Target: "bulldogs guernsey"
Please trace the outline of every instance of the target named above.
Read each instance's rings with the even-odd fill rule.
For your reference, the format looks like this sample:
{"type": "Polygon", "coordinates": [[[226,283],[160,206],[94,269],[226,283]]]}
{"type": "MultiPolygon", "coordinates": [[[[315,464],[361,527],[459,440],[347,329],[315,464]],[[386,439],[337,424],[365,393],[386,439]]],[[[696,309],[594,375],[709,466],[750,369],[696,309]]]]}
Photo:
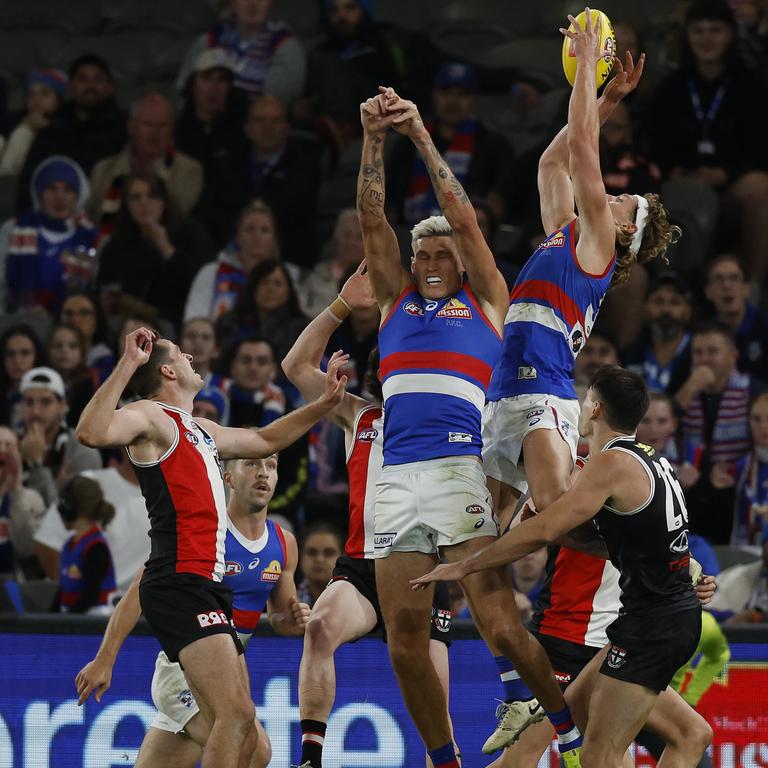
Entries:
{"type": "Polygon", "coordinates": [[[164,412],[173,420],[176,430],[174,442],[157,462],[138,462],[131,457],[150,518],[151,553],[146,563],[142,582],[147,583],[174,573],[195,574],[219,583],[224,577],[224,546],[228,520],[224,487],[217,450],[212,437],[195,422],[188,412],[159,402],[164,412]]]}
{"type": "Polygon", "coordinates": [[[603,274],[594,276],[581,269],[576,258],[575,219],[565,227],[550,235],[531,256],[518,277],[510,297],[510,306],[505,319],[503,354],[495,370],[488,392],[488,401],[521,395],[544,394],[567,399],[577,399],[573,383],[573,363],[589,337],[603,299],[609,287],[615,265],[615,256],[603,274]]]}
{"type": "Polygon", "coordinates": [[[423,299],[414,285],[409,285],[395,302],[379,333],[380,373],[384,396],[384,465],[389,466],[452,456],[480,456],[482,447],[481,434],[481,418],[487,387],[501,351],[501,338],[483,312],[469,285],[465,283],[455,295],[438,300],[423,299]]]}
{"type": "Polygon", "coordinates": [[[376,489],[376,482],[381,472],[383,461],[382,451],[383,441],[383,415],[380,406],[372,405],[358,412],[353,427],[352,440],[347,453],[347,465],[349,481],[349,531],[345,547],[345,554],[352,559],[372,558],[374,549],[374,513],[376,489]]]}
{"type": "Polygon", "coordinates": [[[250,540],[242,534],[228,518],[227,523],[226,548],[226,569],[224,581],[233,591],[233,623],[244,647],[258,624],[262,613],[265,609],[269,597],[281,576],[287,557],[286,544],[282,529],[272,521],[267,519],[264,532],[258,540],[250,540]]]}

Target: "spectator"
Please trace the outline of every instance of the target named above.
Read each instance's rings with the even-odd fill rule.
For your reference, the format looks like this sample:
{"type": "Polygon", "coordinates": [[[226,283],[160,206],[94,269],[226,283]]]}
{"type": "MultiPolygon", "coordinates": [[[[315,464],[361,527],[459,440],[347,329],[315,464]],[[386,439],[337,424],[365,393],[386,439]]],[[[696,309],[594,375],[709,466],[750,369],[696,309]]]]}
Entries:
{"type": "MultiPolygon", "coordinates": [[[[122,591],[126,590],[136,573],[147,558],[150,546],[148,534],[149,517],[143,495],[126,450],[113,451],[106,468],[86,471],[79,475],[96,482],[101,489],[105,500],[114,507],[115,514],[105,531],[105,536],[113,556],[117,588],[122,591]]],[[[67,538],[67,533],[56,505],[50,505],[34,538],[36,554],[46,573],[51,578],[58,578],[61,551],[67,538]]]]}
{"type": "Polygon", "coordinates": [[[158,317],[170,322],[176,329],[180,326],[184,305],[193,279],[201,266],[213,257],[213,247],[202,227],[193,220],[178,215],[166,185],[154,172],[136,172],[128,178],[123,187],[123,198],[112,235],[101,252],[98,279],[103,307],[108,315],[127,315],[139,313],[156,322],[158,317]]]}
{"type": "Polygon", "coordinates": [[[689,533],[688,541],[689,545],[690,556],[696,560],[702,566],[702,574],[716,576],[720,573],[719,563],[715,552],[711,544],[704,538],[698,535],[689,533]]]}
{"type": "Polygon", "coordinates": [[[272,0],[230,0],[231,17],[199,37],[186,56],[177,80],[178,89],[183,88],[201,52],[208,48],[225,48],[235,57],[236,65],[235,86],[252,96],[264,93],[273,95],[286,104],[290,104],[301,95],[304,83],[306,63],[303,49],[283,21],[269,19],[272,8],[272,0]]]}
{"type": "Polygon", "coordinates": [[[43,347],[34,331],[28,325],[13,325],[6,329],[0,337],[0,355],[2,355],[2,365],[0,369],[0,424],[16,429],[21,426],[20,400],[19,386],[23,377],[30,369],[43,364],[44,360],[43,347]]]}
{"type": "Polygon", "coordinates": [[[194,368],[205,382],[206,386],[213,385],[218,386],[220,382],[220,377],[213,375],[212,368],[219,355],[219,345],[214,321],[209,317],[198,317],[187,320],[182,326],[179,343],[182,351],[192,355],[194,368]]]}
{"type": "Polygon", "coordinates": [[[131,174],[154,172],[166,183],[169,196],[180,215],[188,215],[200,197],[203,185],[203,168],[197,161],[176,150],[173,142],[174,128],[173,106],[166,98],[156,93],[150,93],[134,102],[127,123],[128,142],[119,153],[106,158],[95,165],[91,174],[91,195],[88,205],[89,214],[98,225],[102,236],[111,233],[123,194],[123,186],[131,174]]]}
{"type": "Polygon", "coordinates": [[[695,0],[688,9],[684,30],[682,67],[660,83],[647,111],[647,128],[652,158],[658,162],[665,174],[673,178],[687,178],[713,188],[721,194],[723,234],[730,241],[736,240],[756,277],[761,280],[768,268],[768,231],[764,225],[764,213],[768,205],[768,154],[763,135],[763,127],[768,121],[768,89],[758,77],[744,69],[739,62],[735,42],[736,22],[725,0],[695,0]]]}
{"type": "Polygon", "coordinates": [[[736,20],[737,30],[737,45],[741,61],[746,68],[765,79],[768,66],[768,40],[766,32],[765,4],[757,0],[727,0],[736,20]]]}
{"type": "Polygon", "coordinates": [[[192,417],[207,418],[219,424],[225,425],[229,423],[229,400],[222,390],[214,386],[206,386],[197,393],[194,400],[192,417]]]}
{"type": "Polygon", "coordinates": [[[89,368],[86,364],[86,345],[82,332],[74,326],[60,324],[53,328],[48,341],[48,360],[52,368],[58,372],[64,381],[68,408],[66,418],[69,427],[75,427],[84,408],[92,397],[99,384],[99,375],[96,369],[89,368]]]}
{"type": "Polygon", "coordinates": [[[479,227],[487,244],[494,255],[496,266],[504,278],[510,293],[520,270],[512,264],[513,254],[505,251],[501,251],[498,242],[499,222],[491,206],[483,198],[474,198],[473,202],[479,227]]]}
{"type": "MultiPolygon", "coordinates": [[[[505,199],[508,193],[509,171],[513,156],[512,148],[504,138],[492,132],[474,116],[477,81],[475,71],[468,65],[457,63],[443,65],[434,81],[433,98],[435,121],[425,123],[434,143],[469,196],[485,198],[498,220],[503,221],[505,217],[505,199]]],[[[424,164],[417,154],[413,143],[401,136],[393,147],[387,167],[387,201],[391,204],[395,220],[411,225],[431,215],[441,213],[424,164]]]]}
{"type": "Polygon", "coordinates": [[[674,393],[686,380],[690,372],[690,334],[688,330],[692,310],[689,290],[683,281],[673,272],[664,272],[650,286],[645,303],[645,327],[641,338],[622,355],[623,365],[640,374],[651,391],[674,393]]]}
{"type": "Polygon", "coordinates": [[[316,317],[338,294],[340,281],[358,266],[364,257],[361,231],[357,218],[357,211],[353,208],[346,208],[338,214],[330,246],[332,256],[317,263],[302,282],[300,288],[301,304],[308,317],[316,317]]]}
{"type": "Polygon", "coordinates": [[[586,343],[579,353],[574,363],[574,382],[578,395],[582,398],[594,373],[599,369],[608,365],[619,365],[618,346],[613,336],[606,330],[600,327],[594,327],[586,343]]]}
{"type": "Polygon", "coordinates": [[[85,174],[89,175],[95,164],[100,160],[118,152],[125,142],[125,114],[118,106],[114,98],[114,80],[105,59],[92,54],[86,54],[79,57],[70,65],[68,73],[68,90],[69,98],[52,116],[48,126],[39,131],[31,145],[24,164],[18,186],[17,208],[20,212],[30,206],[29,183],[33,170],[44,160],[52,155],[63,155],[70,158],[80,166],[85,174]]]}
{"type": "Polygon", "coordinates": [[[309,527],[305,533],[302,542],[299,564],[303,578],[297,587],[297,596],[298,600],[312,606],[331,580],[336,561],[343,551],[343,540],[341,532],[333,526],[326,523],[318,523],[309,527]]]}
{"type": "Polygon", "coordinates": [[[283,415],[286,410],[286,401],[285,394],[274,382],[277,370],[275,352],[270,342],[257,336],[244,338],[235,344],[232,351],[228,368],[229,378],[222,381],[222,389],[231,402],[229,426],[265,426],[283,415]]]}
{"type": "Polygon", "coordinates": [[[89,285],[94,273],[96,230],[84,214],[89,187],[81,168],[67,157],[53,156],[43,161],[34,171],[30,184],[32,207],[13,220],[6,223],[0,233],[0,261],[3,265],[6,289],[6,305],[8,310],[27,309],[39,306],[50,312],[56,312],[69,290],[81,290],[89,285]]]}
{"type": "Polygon", "coordinates": [[[67,83],[67,74],[61,70],[34,68],[28,74],[26,84],[26,112],[12,131],[0,155],[0,175],[16,175],[20,174],[34,138],[41,130],[50,124],[51,115],[59,109],[66,93],[67,83]]]}
{"type": "Polygon", "coordinates": [[[58,490],[70,477],[87,469],[101,468],[102,464],[99,452],[78,442],[72,429],[65,424],[67,405],[63,380],[55,370],[45,367],[38,367],[30,370],[23,376],[19,388],[21,396],[21,436],[19,445],[23,462],[23,481],[25,485],[38,491],[47,506],[58,498],[58,490]]]}
{"type": "Polygon", "coordinates": [[[111,521],[115,512],[114,507],[106,501],[98,483],[86,477],[77,476],[72,478],[62,490],[58,503],[58,509],[65,528],[74,532],[64,543],[61,554],[59,605],[61,612],[78,613],[102,612],[108,608],[110,598],[117,588],[111,552],[102,527],[111,521]]]}
{"type": "Polygon", "coordinates": [[[241,293],[235,308],[221,317],[218,322],[218,336],[223,339],[235,339],[250,335],[259,335],[270,340],[280,360],[284,357],[308,322],[299,305],[298,296],[289,272],[281,262],[272,260],[257,265],[252,271],[241,293]]]}
{"type": "Polygon", "coordinates": [[[691,337],[692,371],[687,381],[674,397],[681,411],[683,440],[693,448],[700,451],[699,468],[701,476],[697,484],[688,491],[687,498],[693,532],[703,535],[714,544],[726,544],[730,539],[733,520],[734,488],[716,488],[711,482],[710,473],[713,466],[721,462],[732,464],[742,458],[749,450],[749,404],[754,396],[766,388],[762,382],[736,369],[737,351],[732,333],[728,327],[714,321],[698,328],[691,337]]]}
{"type": "Polygon", "coordinates": [[[751,404],[749,415],[749,423],[752,447],[749,453],[731,466],[727,464],[717,464],[713,467],[711,480],[714,487],[718,489],[735,487],[735,506],[734,523],[730,542],[732,546],[758,545],[765,530],[768,530],[768,481],[768,394],[763,393],[757,396],[751,404]]]}
{"type": "Polygon", "coordinates": [[[545,578],[545,567],[547,563],[548,555],[548,548],[544,547],[511,564],[509,568],[517,605],[523,621],[527,621],[531,615],[533,606],[537,599],[545,578]]]}
{"type": "Polygon", "coordinates": [[[726,324],[735,335],[739,354],[737,366],[739,370],[753,374],[763,379],[768,379],[768,314],[754,305],[750,300],[750,281],[746,267],[735,255],[726,253],[718,256],[708,265],[705,292],[706,297],[714,306],[716,319],[726,324]]]}
{"type": "Polygon", "coordinates": [[[14,577],[19,574],[29,578],[37,578],[40,574],[34,552],[34,535],[39,526],[45,511],[43,500],[36,491],[24,487],[21,483],[21,457],[19,452],[18,439],[12,430],[4,426],[0,426],[0,575],[14,577]]]}
{"type": "Polygon", "coordinates": [[[184,320],[196,317],[209,317],[216,319],[234,307],[241,289],[256,264],[269,260],[281,259],[274,213],[262,200],[254,200],[240,212],[232,242],[220,252],[216,261],[202,267],[195,277],[191,286],[184,311],[184,320]]]}
{"type": "Polygon", "coordinates": [[[108,328],[99,303],[91,294],[84,292],[76,292],[71,294],[64,300],[58,319],[60,323],[72,326],[82,333],[85,343],[85,363],[90,368],[97,369],[99,382],[103,382],[112,371],[115,360],[113,352],[109,344],[108,328]]]}
{"type": "MultiPolygon", "coordinates": [[[[634,62],[638,62],[640,54],[647,49],[636,27],[626,21],[620,20],[613,23],[616,40],[616,57],[620,59],[622,63],[626,61],[626,53],[629,52],[632,56],[634,62]]],[[[643,76],[636,88],[622,103],[628,105],[634,123],[639,108],[647,103],[653,91],[656,81],[653,71],[643,71],[643,76]]]]}
{"type": "Polygon", "coordinates": [[[360,133],[359,104],[375,94],[378,85],[389,85],[399,91],[401,74],[390,45],[381,26],[373,20],[373,0],[324,0],[325,37],[311,50],[308,59],[308,75],[306,92],[311,100],[315,114],[331,119],[345,145],[360,133]]]}

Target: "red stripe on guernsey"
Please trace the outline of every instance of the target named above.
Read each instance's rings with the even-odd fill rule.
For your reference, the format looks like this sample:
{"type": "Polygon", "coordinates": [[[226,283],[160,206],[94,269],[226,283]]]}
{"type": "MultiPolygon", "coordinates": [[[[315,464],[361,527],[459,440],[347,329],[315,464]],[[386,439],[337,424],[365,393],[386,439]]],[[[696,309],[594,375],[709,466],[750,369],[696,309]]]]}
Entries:
{"type": "Polygon", "coordinates": [[[492,367],[477,358],[459,353],[441,351],[437,352],[410,352],[394,353],[389,355],[380,362],[380,376],[383,382],[392,373],[417,369],[432,370],[430,369],[449,370],[473,378],[487,388],[493,371],[492,367]]]}
{"type": "Polygon", "coordinates": [[[283,555],[283,563],[285,564],[287,561],[287,547],[285,539],[283,530],[279,525],[275,524],[275,531],[277,535],[281,548],[283,555]]]}
{"type": "Polygon", "coordinates": [[[543,614],[539,632],[583,645],[593,611],[594,599],[601,585],[605,566],[605,561],[586,554],[562,547],[557,558],[551,585],[550,604],[543,614]]]}
{"type": "Polygon", "coordinates": [[[374,444],[374,439],[357,439],[360,434],[370,431],[375,420],[381,417],[381,408],[371,407],[362,412],[354,427],[353,441],[347,464],[349,483],[349,531],[344,550],[347,556],[354,559],[365,558],[365,507],[369,477],[369,465],[371,452],[374,444]]]}
{"type": "Polygon", "coordinates": [[[387,315],[382,321],[380,325],[380,330],[385,326],[406,295],[412,291],[416,290],[416,285],[413,283],[409,283],[393,303],[387,315]]]}
{"type": "Polygon", "coordinates": [[[244,610],[233,607],[233,615],[232,620],[237,631],[242,632],[252,632],[258,626],[260,619],[261,611],[252,611],[244,610]]]}
{"type": "Polygon", "coordinates": [[[482,308],[477,298],[468,283],[465,282],[463,287],[466,294],[480,316],[486,324],[494,333],[497,337],[503,340],[503,337],[492,323],[482,308]]]}
{"type": "Polygon", "coordinates": [[[511,294],[511,301],[530,299],[537,299],[544,302],[555,309],[559,311],[569,328],[573,327],[579,324],[584,328],[584,315],[578,305],[558,286],[553,283],[543,280],[529,280],[521,283],[515,287],[511,294]]]}

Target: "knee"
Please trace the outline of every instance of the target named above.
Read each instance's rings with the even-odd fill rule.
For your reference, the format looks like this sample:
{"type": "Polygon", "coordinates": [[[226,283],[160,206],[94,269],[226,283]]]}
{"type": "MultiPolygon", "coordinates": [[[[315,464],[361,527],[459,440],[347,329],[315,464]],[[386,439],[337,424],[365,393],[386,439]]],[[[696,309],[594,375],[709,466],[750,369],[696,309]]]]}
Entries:
{"type": "Polygon", "coordinates": [[[712,741],[713,737],[713,728],[701,717],[699,716],[690,736],[690,743],[694,744],[697,750],[698,758],[700,758],[712,741]]]}
{"type": "Polygon", "coordinates": [[[253,702],[248,698],[241,701],[233,701],[230,710],[225,714],[222,713],[222,717],[227,721],[234,730],[245,738],[252,738],[254,747],[256,744],[256,733],[254,724],[255,716],[255,708],[253,702]]]}
{"type": "Polygon", "coordinates": [[[390,658],[393,668],[399,672],[411,672],[424,668],[429,662],[428,637],[425,642],[416,642],[412,636],[400,637],[389,635],[387,639],[390,658]]]}
{"type": "Polygon", "coordinates": [[[305,629],[305,646],[314,652],[332,655],[338,645],[335,638],[336,632],[328,615],[324,613],[317,615],[313,613],[305,629]]]}

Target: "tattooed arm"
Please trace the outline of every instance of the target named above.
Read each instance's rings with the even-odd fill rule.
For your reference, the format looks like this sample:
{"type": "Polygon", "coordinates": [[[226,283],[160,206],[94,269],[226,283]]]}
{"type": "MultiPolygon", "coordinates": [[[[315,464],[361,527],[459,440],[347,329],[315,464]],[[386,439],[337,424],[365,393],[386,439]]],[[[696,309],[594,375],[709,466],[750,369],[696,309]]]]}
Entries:
{"type": "Polygon", "coordinates": [[[473,290],[497,330],[501,331],[509,303],[509,296],[506,284],[496,266],[494,257],[479,227],[475,210],[461,184],[439,153],[423,123],[415,103],[399,98],[390,88],[382,92],[388,113],[395,113],[393,128],[411,139],[425,163],[437,198],[454,234],[454,239],[473,290]]]}
{"type": "Polygon", "coordinates": [[[393,303],[411,280],[401,264],[399,245],[396,235],[386,219],[384,211],[385,196],[383,151],[385,134],[392,122],[394,116],[384,116],[381,97],[375,97],[361,104],[361,120],[364,130],[362,155],[357,187],[357,211],[363,237],[364,252],[371,284],[384,319],[393,303]]]}

